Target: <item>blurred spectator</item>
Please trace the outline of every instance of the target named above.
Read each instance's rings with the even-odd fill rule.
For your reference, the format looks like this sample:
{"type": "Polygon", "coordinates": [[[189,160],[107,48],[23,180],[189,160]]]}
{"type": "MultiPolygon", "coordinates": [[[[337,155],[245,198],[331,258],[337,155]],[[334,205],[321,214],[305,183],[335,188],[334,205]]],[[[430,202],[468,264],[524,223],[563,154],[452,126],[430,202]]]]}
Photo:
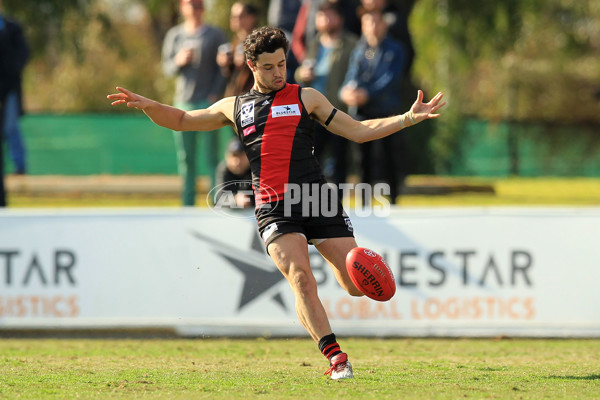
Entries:
{"type": "Polygon", "coordinates": [[[22,174],[26,172],[25,148],[19,124],[19,120],[23,113],[21,84],[23,71],[29,56],[29,49],[21,26],[15,21],[5,17],[2,1],[0,0],[0,100],[2,115],[2,121],[0,128],[4,137],[17,174],[22,174]]]}
{"type": "Polygon", "coordinates": [[[302,2],[301,0],[270,0],[268,10],[268,14],[267,19],[268,25],[282,29],[288,38],[288,40],[291,40],[291,33],[294,27],[302,2]]]}
{"type": "Polygon", "coordinates": [[[291,52],[300,64],[303,62],[306,54],[306,45],[314,39],[317,33],[315,23],[315,19],[316,13],[320,6],[325,0],[303,0],[300,9],[299,9],[292,33],[291,48],[291,52]]]}
{"type": "Polygon", "coordinates": [[[256,28],[258,21],[258,10],[255,6],[241,2],[237,2],[232,5],[230,16],[230,28],[234,35],[232,42],[221,45],[217,56],[217,63],[221,68],[222,74],[227,78],[227,82],[224,97],[234,96],[248,92],[252,87],[254,82],[252,74],[245,61],[243,45],[245,38],[256,28]]]}
{"type": "MultiPolygon", "coordinates": [[[[386,117],[398,113],[400,109],[401,101],[399,94],[406,62],[406,50],[402,44],[387,35],[388,26],[381,12],[371,11],[364,14],[361,19],[363,36],[352,53],[350,65],[339,97],[349,106],[349,114],[360,120],[386,117]]],[[[374,184],[373,166],[382,166],[383,180],[390,185],[390,195],[392,203],[396,202],[399,191],[399,185],[403,183],[405,176],[404,168],[400,172],[399,178],[397,160],[403,161],[406,157],[402,154],[404,150],[404,135],[391,135],[382,139],[360,145],[362,182],[374,184]],[[373,152],[378,152],[375,158],[373,152]]]]}
{"type": "MultiPolygon", "coordinates": [[[[306,86],[310,86],[324,94],[334,107],[346,112],[348,107],[339,99],[338,94],[345,77],[351,53],[358,41],[357,36],[344,30],[344,20],[341,9],[338,3],[326,0],[319,8],[315,17],[315,24],[318,34],[308,45],[305,60],[296,71],[295,76],[297,83],[306,86]]],[[[335,184],[346,182],[347,174],[347,159],[348,143],[347,139],[329,132],[319,124],[315,124],[315,146],[314,153],[323,167],[325,175],[335,184]],[[325,151],[330,150],[331,158],[326,160],[325,151]]]]}
{"type": "Polygon", "coordinates": [[[217,204],[233,207],[235,202],[235,208],[241,208],[254,207],[255,203],[252,186],[252,180],[249,162],[240,140],[236,137],[229,142],[225,156],[225,160],[220,163],[217,168],[216,181],[216,186],[217,190],[214,201],[217,204]]]}
{"type": "Polygon", "coordinates": [[[406,60],[403,74],[406,78],[410,70],[414,57],[414,49],[410,32],[408,28],[408,11],[404,5],[402,6],[397,5],[388,0],[361,0],[361,5],[357,11],[360,16],[366,12],[375,11],[379,11],[383,14],[383,18],[386,22],[388,26],[388,34],[395,39],[404,45],[406,53],[406,60]]]}
{"type": "Polygon", "coordinates": [[[2,0],[0,0],[0,127],[2,131],[0,135],[0,207],[6,207],[6,195],[4,183],[4,165],[3,148],[4,136],[7,140],[10,152],[16,165],[16,173],[25,173],[25,165],[24,150],[19,125],[19,118],[22,110],[20,102],[21,96],[21,78],[28,56],[29,50],[21,26],[16,22],[5,17],[2,0]]]}
{"type": "MultiPolygon", "coordinates": [[[[225,84],[225,80],[216,61],[219,46],[227,42],[227,38],[221,30],[203,23],[204,5],[202,0],[180,0],[180,10],[184,22],[168,30],[164,40],[162,52],[164,73],[169,76],[176,76],[176,89],[174,101],[176,107],[186,110],[205,108],[222,97],[225,84]]],[[[179,173],[183,176],[184,184],[182,196],[183,205],[192,206],[195,202],[197,132],[174,132],[177,151],[179,173]]],[[[203,148],[204,156],[207,160],[214,177],[214,169],[217,163],[217,145],[218,135],[214,134],[203,135],[206,144],[203,148]]]]}
{"type": "Polygon", "coordinates": [[[360,37],[361,32],[361,28],[359,14],[358,10],[361,5],[361,0],[333,0],[340,5],[344,19],[344,26],[346,30],[360,37]]]}
{"type": "MultiPolygon", "coordinates": [[[[303,0],[270,0],[268,11],[268,24],[271,26],[277,27],[283,30],[289,42],[292,43],[292,32],[296,23],[299,11],[303,0]]],[[[294,72],[298,66],[298,62],[292,50],[287,53],[286,65],[287,63],[287,82],[294,83],[294,72]]]]}
{"type": "MultiPolygon", "coordinates": [[[[5,207],[6,205],[6,196],[4,182],[4,172],[3,147],[3,141],[0,137],[0,207],[5,207]]],[[[0,117],[0,124],[2,121],[2,117],[0,117]]],[[[0,106],[0,110],[2,106],[2,104],[1,103],[0,106]]]]}
{"type": "Polygon", "coordinates": [[[359,6],[358,0],[303,0],[300,8],[298,11],[292,33],[291,48],[291,52],[300,64],[306,55],[306,46],[311,43],[317,34],[316,21],[316,14],[320,6],[325,2],[336,3],[339,7],[340,13],[344,18],[344,27],[351,32],[359,33],[360,27],[357,18],[357,10],[359,6]]]}

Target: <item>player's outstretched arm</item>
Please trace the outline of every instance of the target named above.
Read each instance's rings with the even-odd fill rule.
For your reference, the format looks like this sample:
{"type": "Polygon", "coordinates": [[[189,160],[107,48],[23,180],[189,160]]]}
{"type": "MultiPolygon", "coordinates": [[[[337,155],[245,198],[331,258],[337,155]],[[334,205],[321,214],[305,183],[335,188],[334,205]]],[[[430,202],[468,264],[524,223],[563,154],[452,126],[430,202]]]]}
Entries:
{"type": "MultiPolygon", "coordinates": [[[[444,95],[440,92],[427,103],[423,103],[423,92],[419,89],[416,100],[408,112],[399,116],[361,121],[357,121],[345,113],[337,111],[327,127],[328,130],[334,133],[356,142],[361,143],[378,139],[387,136],[407,127],[414,125],[427,119],[437,118],[441,115],[437,113],[446,103],[441,101],[444,95]]],[[[307,88],[303,90],[303,100],[306,92],[306,100],[307,108],[311,108],[309,111],[315,119],[323,124],[328,120],[334,107],[331,104],[324,96],[314,89],[307,88]]]]}
{"type": "Polygon", "coordinates": [[[227,98],[218,102],[206,109],[196,110],[188,112],[147,98],[121,87],[116,87],[118,93],[111,94],[107,96],[113,106],[124,104],[128,107],[135,108],[142,111],[155,123],[166,128],[177,131],[206,131],[218,129],[226,125],[230,125],[233,118],[233,104],[234,98],[227,98]]]}

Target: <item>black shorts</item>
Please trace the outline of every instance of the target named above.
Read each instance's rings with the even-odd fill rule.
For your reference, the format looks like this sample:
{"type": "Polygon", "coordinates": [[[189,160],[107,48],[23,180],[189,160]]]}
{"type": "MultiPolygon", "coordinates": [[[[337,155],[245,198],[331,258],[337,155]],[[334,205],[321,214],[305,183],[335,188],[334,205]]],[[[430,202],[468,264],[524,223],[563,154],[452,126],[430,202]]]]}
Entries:
{"type": "Polygon", "coordinates": [[[255,210],[259,233],[266,247],[275,239],[287,233],[298,233],[303,235],[309,244],[318,244],[324,239],[343,237],[354,237],[352,224],[339,201],[335,199],[318,200],[318,207],[303,206],[302,202],[286,207],[285,201],[259,205],[255,210]],[[322,201],[327,201],[329,205],[324,211],[320,205],[322,201]]]}

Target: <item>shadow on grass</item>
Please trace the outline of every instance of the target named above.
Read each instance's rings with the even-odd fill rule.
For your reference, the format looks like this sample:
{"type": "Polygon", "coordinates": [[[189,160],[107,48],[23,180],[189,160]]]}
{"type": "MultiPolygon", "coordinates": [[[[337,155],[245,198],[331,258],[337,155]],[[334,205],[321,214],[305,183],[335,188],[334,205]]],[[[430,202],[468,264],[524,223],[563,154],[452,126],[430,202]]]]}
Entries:
{"type": "Polygon", "coordinates": [[[548,378],[552,379],[556,379],[575,380],[600,380],[600,374],[594,374],[592,375],[576,376],[572,375],[560,376],[551,376],[548,378]]]}

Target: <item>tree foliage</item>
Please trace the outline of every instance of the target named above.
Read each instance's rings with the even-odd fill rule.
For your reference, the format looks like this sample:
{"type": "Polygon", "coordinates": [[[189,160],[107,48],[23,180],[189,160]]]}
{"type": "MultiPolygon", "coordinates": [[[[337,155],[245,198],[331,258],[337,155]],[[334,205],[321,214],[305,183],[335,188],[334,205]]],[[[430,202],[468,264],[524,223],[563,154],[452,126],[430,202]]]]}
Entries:
{"type": "Polygon", "coordinates": [[[598,74],[600,70],[600,4],[593,0],[506,0],[502,2],[474,2],[467,0],[420,0],[415,10],[412,22],[419,50],[425,49],[425,54],[420,54],[415,72],[422,78],[439,87],[448,87],[454,98],[455,105],[460,104],[462,113],[490,119],[574,122],[579,121],[600,121],[596,96],[600,85],[598,74]],[[432,65],[436,66],[437,76],[429,74],[432,65]]]}
{"type": "MultiPolygon", "coordinates": [[[[160,65],[162,41],[167,30],[180,21],[178,0],[38,0],[34,2],[15,0],[4,0],[6,13],[23,24],[32,52],[32,59],[25,73],[24,81],[26,109],[31,112],[55,112],[124,111],[111,109],[104,95],[111,92],[117,84],[133,88],[149,96],[164,102],[171,102],[173,90],[173,80],[163,76],[160,65]]],[[[228,29],[228,14],[232,0],[213,1],[215,11],[207,9],[206,20],[223,28],[228,29]]]]}
{"type": "MultiPolygon", "coordinates": [[[[600,124],[600,2],[596,0],[513,0],[491,1],[453,0],[404,0],[405,7],[412,10],[410,22],[416,53],[413,75],[416,86],[426,88],[432,93],[439,90],[445,91],[450,102],[444,119],[440,119],[433,146],[441,171],[453,150],[465,116],[497,121],[543,121],[551,124],[574,123],[600,124]]],[[[172,81],[163,77],[160,66],[160,50],[165,31],[179,21],[178,0],[4,0],[6,12],[23,23],[34,55],[25,75],[25,101],[29,111],[71,112],[111,110],[103,96],[117,84],[125,85],[168,103],[172,94],[172,81]]],[[[229,9],[234,0],[207,0],[206,21],[227,30],[229,9]]],[[[268,0],[251,0],[262,9],[264,24],[268,0]]]]}
{"type": "Polygon", "coordinates": [[[414,69],[415,79],[433,90],[442,90],[448,93],[449,104],[446,117],[440,121],[440,129],[434,140],[434,150],[439,162],[438,169],[444,171],[462,131],[461,124],[465,115],[494,121],[541,122],[550,124],[581,123],[600,124],[599,102],[600,84],[600,2],[593,0],[505,0],[501,2],[461,0],[419,0],[413,11],[411,24],[418,52],[414,69]]]}

